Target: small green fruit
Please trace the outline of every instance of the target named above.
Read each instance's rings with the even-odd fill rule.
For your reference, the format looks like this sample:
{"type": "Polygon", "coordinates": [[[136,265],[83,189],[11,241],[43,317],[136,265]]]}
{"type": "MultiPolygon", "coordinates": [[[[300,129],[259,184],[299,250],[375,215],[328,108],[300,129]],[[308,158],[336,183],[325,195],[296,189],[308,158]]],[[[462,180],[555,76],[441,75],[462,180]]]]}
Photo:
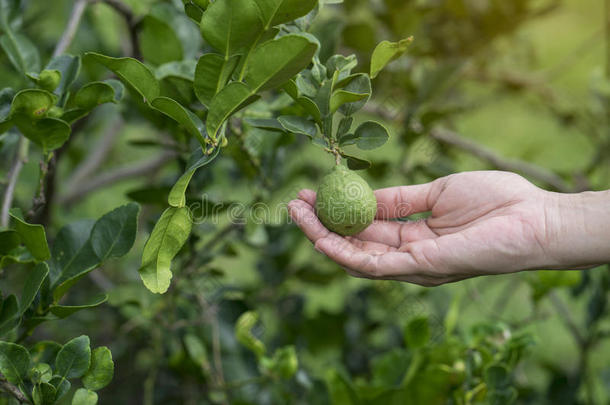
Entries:
{"type": "Polygon", "coordinates": [[[338,164],[328,175],[324,177],[318,189],[315,207],[317,215],[323,225],[333,232],[345,236],[357,234],[367,228],[374,220],[377,210],[377,203],[374,193],[365,180],[355,173],[338,164]]]}

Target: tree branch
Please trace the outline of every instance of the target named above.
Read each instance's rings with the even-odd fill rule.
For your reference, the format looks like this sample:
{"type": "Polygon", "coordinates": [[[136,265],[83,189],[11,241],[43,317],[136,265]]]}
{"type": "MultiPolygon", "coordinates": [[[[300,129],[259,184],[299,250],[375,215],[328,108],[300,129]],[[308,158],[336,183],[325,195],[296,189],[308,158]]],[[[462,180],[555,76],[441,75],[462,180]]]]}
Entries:
{"type": "Polygon", "coordinates": [[[74,189],[70,191],[59,199],[59,204],[71,205],[79,201],[89,194],[107,185],[112,184],[129,179],[142,176],[148,176],[157,171],[167,163],[172,160],[177,156],[177,152],[168,152],[166,151],[155,158],[111,171],[92,179],[76,185],[74,189]]]}
{"type": "Polygon", "coordinates": [[[131,46],[131,52],[133,57],[139,59],[141,56],[138,40],[137,30],[137,26],[138,22],[135,15],[129,6],[124,3],[120,0],[88,0],[92,3],[102,3],[107,5],[112,8],[121,15],[122,15],[126,22],[130,34],[131,46]]]}
{"type": "Polygon", "coordinates": [[[76,0],[71,12],[66,28],[63,33],[53,53],[53,57],[56,57],[62,54],[67,50],[71,43],[75,35],[83,15],[88,3],[88,0],[76,0]]]}
{"type": "Polygon", "coordinates": [[[19,176],[24,164],[27,160],[29,145],[29,141],[22,136],[21,135],[17,146],[17,150],[8,176],[8,182],[5,190],[2,207],[0,225],[4,227],[8,226],[9,218],[9,211],[12,205],[15,190],[18,179],[19,176]]]}
{"type": "Polygon", "coordinates": [[[516,172],[535,180],[542,182],[560,192],[575,192],[574,188],[567,184],[561,177],[549,170],[539,166],[523,161],[504,158],[497,154],[493,151],[463,137],[451,131],[445,129],[435,128],[430,133],[430,137],[437,141],[457,148],[467,152],[480,159],[488,162],[497,168],[501,170],[516,172]]]}
{"type": "Polygon", "coordinates": [[[111,150],[115,140],[116,140],[124,123],[122,119],[118,118],[104,133],[101,138],[92,149],[90,154],[85,158],[83,159],[83,163],[76,167],[73,173],[66,183],[66,189],[70,190],[75,188],[76,185],[82,182],[91,175],[100,167],[111,150]]]}
{"type": "Polygon", "coordinates": [[[10,394],[17,400],[21,403],[29,404],[31,403],[26,396],[22,393],[20,389],[6,380],[4,376],[0,372],[0,390],[10,394]]]}

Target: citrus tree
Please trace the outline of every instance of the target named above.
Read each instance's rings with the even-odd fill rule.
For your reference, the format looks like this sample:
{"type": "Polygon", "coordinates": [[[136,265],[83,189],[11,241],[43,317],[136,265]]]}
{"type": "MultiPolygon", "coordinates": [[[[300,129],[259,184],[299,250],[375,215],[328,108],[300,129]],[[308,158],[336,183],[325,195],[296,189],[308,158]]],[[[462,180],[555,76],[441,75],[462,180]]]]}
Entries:
{"type": "Polygon", "coordinates": [[[540,403],[547,398],[589,402],[605,398],[590,360],[591,351],[604,340],[609,269],[588,273],[542,272],[524,279],[532,301],[532,314],[507,321],[499,314],[465,324],[462,315],[470,299],[462,289],[442,296],[417,287],[388,282],[363,283],[346,279],[334,265],[315,255],[288,219],[285,206],[301,187],[314,186],[330,168],[338,165],[352,177],[358,171],[375,185],[425,181],[461,169],[458,151],[472,154],[492,167],[520,172],[543,186],[565,192],[608,186],[601,163],[607,155],[608,81],[601,75],[587,106],[565,105],[549,85],[500,70],[490,61],[522,25],[552,13],[559,3],[521,0],[506,4],[494,1],[435,1],[199,0],[165,1],[82,0],[51,2],[0,0],[0,151],[4,181],[0,233],[0,404],[93,404],[97,403],[324,404],[479,404],[540,403]],[[466,83],[495,86],[500,94],[527,92],[541,98],[554,120],[585,133],[600,149],[579,172],[558,172],[503,157],[456,134],[454,122],[488,97],[468,90],[466,83]],[[536,339],[528,326],[540,321],[540,309],[547,301],[553,304],[577,342],[580,363],[568,373],[541,362],[536,366],[550,376],[550,384],[531,384],[519,376],[536,339]],[[575,324],[557,291],[569,290],[587,304],[586,325],[575,324]]]}

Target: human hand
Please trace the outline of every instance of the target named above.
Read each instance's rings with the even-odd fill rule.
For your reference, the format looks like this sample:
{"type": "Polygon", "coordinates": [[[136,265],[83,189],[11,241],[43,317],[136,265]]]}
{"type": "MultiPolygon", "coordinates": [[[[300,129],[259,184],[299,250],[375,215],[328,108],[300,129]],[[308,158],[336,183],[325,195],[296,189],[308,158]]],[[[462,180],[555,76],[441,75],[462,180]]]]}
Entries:
{"type": "Polygon", "coordinates": [[[298,200],[290,201],[289,211],[292,218],[314,244],[317,249],[342,266],[353,276],[378,279],[399,280],[427,286],[439,285],[481,275],[507,273],[536,268],[560,266],[550,249],[549,233],[549,218],[557,216],[549,214],[553,193],[543,191],[516,174],[494,171],[480,171],[450,175],[427,184],[389,188],[375,191],[378,204],[377,218],[371,226],[361,233],[352,237],[342,237],[326,229],[319,221],[314,210],[316,195],[312,190],[301,190],[298,200]],[[431,215],[424,220],[402,222],[394,219],[429,211],[431,215]]]}

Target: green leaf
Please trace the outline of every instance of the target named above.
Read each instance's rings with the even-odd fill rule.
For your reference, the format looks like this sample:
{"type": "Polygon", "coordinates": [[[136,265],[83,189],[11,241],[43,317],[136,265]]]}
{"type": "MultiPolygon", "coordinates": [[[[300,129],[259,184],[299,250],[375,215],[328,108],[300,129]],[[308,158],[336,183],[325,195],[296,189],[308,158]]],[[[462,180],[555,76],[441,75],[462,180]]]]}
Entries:
{"type": "Polygon", "coordinates": [[[191,20],[197,24],[200,24],[203,13],[204,10],[201,8],[192,3],[188,2],[184,4],[184,9],[185,13],[191,20]]]}
{"type": "Polygon", "coordinates": [[[10,252],[21,244],[21,240],[19,234],[14,230],[6,230],[0,232],[0,255],[4,255],[10,252]]]}
{"type": "Polygon", "coordinates": [[[320,110],[317,104],[311,99],[300,95],[298,88],[294,80],[290,80],[281,88],[296,101],[307,113],[311,115],[316,122],[321,125],[322,123],[322,115],[320,110]]]}
{"type": "Polygon", "coordinates": [[[32,357],[32,361],[36,363],[49,363],[54,362],[58,352],[62,347],[59,343],[51,341],[39,341],[30,349],[30,353],[32,357]]]}
{"type": "Polygon", "coordinates": [[[343,117],[340,122],[338,127],[336,136],[339,139],[345,135],[348,134],[352,126],[353,122],[353,117],[343,117]]]}
{"type": "Polygon", "coordinates": [[[219,155],[220,148],[217,148],[209,154],[205,154],[201,148],[197,148],[197,150],[190,156],[187,168],[185,172],[174,185],[169,193],[168,200],[169,205],[173,207],[184,207],[186,203],[186,198],[185,196],[186,190],[193,176],[198,169],[206,165],[215,159],[219,155]]]}
{"type": "Polygon", "coordinates": [[[253,311],[247,311],[240,316],[236,322],[235,327],[235,334],[237,341],[254,353],[259,359],[266,353],[266,348],[263,342],[255,336],[253,335],[252,331],[259,319],[259,315],[253,311]]]}
{"type": "Polygon", "coordinates": [[[328,78],[332,78],[334,76],[335,72],[339,72],[338,76],[337,76],[339,80],[349,76],[354,68],[358,65],[358,61],[355,55],[344,56],[342,55],[332,55],[326,63],[327,73],[328,78]]]}
{"type": "Polygon", "coordinates": [[[307,14],[314,9],[318,2],[317,0],[255,0],[262,21],[266,29],[276,25],[290,22],[307,14]]]}
{"type": "Polygon", "coordinates": [[[55,373],[64,379],[79,378],[83,376],[88,370],[90,366],[91,356],[90,341],[88,336],[83,335],[67,342],[58,353],[55,362],[55,373]]]}
{"type": "Polygon", "coordinates": [[[34,405],[50,405],[54,404],[57,395],[56,388],[51,384],[47,382],[43,382],[35,385],[33,389],[32,394],[34,405]]]}
{"type": "Polygon", "coordinates": [[[88,390],[96,391],[105,387],[111,382],[114,374],[114,365],[111,351],[106,347],[99,347],[93,350],[91,358],[91,364],[89,369],[82,379],[83,384],[88,390]]]}
{"type": "Polygon", "coordinates": [[[171,26],[166,22],[152,15],[146,15],[141,22],[141,29],[138,36],[140,47],[144,60],[154,65],[161,65],[173,61],[178,61],[183,59],[183,49],[182,44],[171,26]]]}
{"type": "Polygon", "coordinates": [[[103,65],[113,72],[125,83],[137,91],[143,97],[145,102],[150,102],[159,96],[160,92],[160,87],[158,82],[149,68],[137,60],[132,58],[113,58],[96,53],[88,52],[86,56],[103,65]]]}
{"type": "Polygon", "coordinates": [[[74,97],[73,104],[77,107],[89,111],[102,104],[115,102],[115,88],[108,83],[99,81],[97,82],[93,82],[86,84],[78,90],[74,97]]]}
{"type": "Polygon", "coordinates": [[[245,76],[245,81],[255,93],[257,92],[275,88],[285,83],[308,66],[311,62],[313,57],[318,49],[318,43],[309,36],[302,34],[289,34],[274,40],[268,41],[264,43],[255,49],[251,56],[247,72],[245,76]]]}
{"type": "Polygon", "coordinates": [[[207,126],[208,132],[215,140],[222,124],[234,113],[256,100],[255,95],[260,91],[277,87],[285,83],[311,63],[312,58],[318,48],[318,44],[308,36],[301,34],[290,34],[275,40],[268,41],[257,48],[252,53],[245,78],[247,85],[240,82],[234,82],[223,88],[214,98],[210,104],[207,126]]]}
{"type": "Polygon", "coordinates": [[[20,317],[19,306],[15,295],[10,295],[2,302],[2,306],[0,310],[0,337],[7,334],[19,325],[20,317]]]}
{"type": "Polygon", "coordinates": [[[78,388],[75,393],[71,403],[73,405],[96,405],[98,401],[98,396],[95,392],[88,390],[84,388],[78,388]]]}
{"type": "Polygon", "coordinates": [[[184,207],[179,208],[171,207],[165,210],[152,232],[144,248],[142,260],[142,265],[139,271],[141,277],[146,287],[153,293],[165,293],[169,287],[172,276],[171,268],[171,262],[174,257],[182,247],[190,235],[192,224],[188,208],[184,207]]]}
{"type": "Polygon", "coordinates": [[[194,90],[196,95],[203,105],[209,106],[215,95],[224,87],[234,70],[239,60],[238,56],[231,57],[227,60],[221,55],[213,53],[208,53],[200,57],[195,71],[194,84],[194,90]]]}
{"type": "Polygon", "coordinates": [[[285,132],[286,130],[278,120],[274,118],[270,119],[261,119],[247,118],[243,121],[252,126],[256,128],[264,129],[268,131],[285,132]]]}
{"type": "Polygon", "coordinates": [[[365,106],[369,99],[372,93],[372,90],[370,78],[364,74],[358,74],[351,77],[351,78],[345,86],[342,86],[344,91],[351,93],[360,94],[364,96],[360,101],[350,102],[340,107],[340,112],[346,116],[351,116],[365,106]]]}
{"type": "Polygon", "coordinates": [[[0,371],[9,383],[16,385],[22,385],[27,375],[30,368],[30,361],[31,361],[29,353],[24,347],[16,344],[0,341],[0,371]]]}
{"type": "Polygon", "coordinates": [[[22,114],[16,114],[12,119],[23,135],[43,149],[44,154],[59,148],[69,139],[71,131],[71,127],[66,121],[56,118],[48,117],[36,120],[33,120],[29,117],[22,114]]]}
{"type": "Polygon", "coordinates": [[[51,283],[53,290],[53,296],[55,303],[82,277],[97,267],[105,260],[109,258],[122,256],[130,250],[134,242],[137,226],[137,218],[139,211],[139,206],[134,203],[130,203],[114,210],[104,215],[93,224],[89,221],[81,221],[62,228],[58,234],[52,252],[53,260],[51,264],[51,283]]]}
{"type": "Polygon", "coordinates": [[[357,138],[356,143],[357,147],[363,150],[371,150],[379,147],[385,144],[389,138],[388,132],[382,125],[372,121],[368,121],[360,125],[355,132],[357,138]]]}
{"type": "Polygon", "coordinates": [[[158,67],[155,71],[155,76],[159,81],[163,80],[167,78],[175,78],[184,80],[189,82],[193,82],[195,77],[195,73],[197,61],[193,60],[185,60],[181,61],[175,62],[170,62],[162,65],[158,67]]]}
{"type": "Polygon", "coordinates": [[[48,260],[51,257],[47,241],[44,226],[37,224],[30,224],[24,221],[20,209],[11,209],[9,213],[12,218],[13,218],[16,231],[20,234],[21,240],[36,259],[40,261],[48,260]]]}
{"type": "Polygon", "coordinates": [[[68,393],[70,389],[71,385],[71,383],[66,379],[62,377],[58,376],[51,378],[50,384],[51,384],[55,387],[56,391],[56,396],[55,400],[58,401],[68,393]]]}
{"type": "Polygon", "coordinates": [[[209,107],[209,111],[206,124],[208,134],[215,140],[222,125],[230,116],[258,99],[254,92],[246,84],[239,82],[233,82],[223,88],[214,98],[211,102],[209,107]]]}
{"type": "Polygon", "coordinates": [[[191,359],[200,366],[205,366],[208,362],[208,358],[205,346],[197,336],[193,334],[189,333],[183,337],[184,344],[191,359]]]}
{"type": "Polygon", "coordinates": [[[366,99],[371,95],[365,94],[354,93],[343,90],[338,90],[333,93],[331,97],[330,104],[330,108],[331,114],[334,114],[339,108],[345,104],[355,102],[366,99]]]}
{"type": "Polygon", "coordinates": [[[341,152],[341,156],[347,159],[347,164],[349,169],[354,170],[363,170],[367,169],[371,166],[371,162],[367,160],[345,154],[345,153],[341,152]]]}
{"type": "Polygon", "coordinates": [[[291,133],[305,135],[311,138],[315,137],[317,133],[317,128],[314,122],[302,117],[296,116],[279,116],[278,121],[285,130],[291,133]]]}
{"type": "Polygon", "coordinates": [[[37,72],[40,70],[40,57],[37,49],[31,41],[25,36],[21,34],[10,32],[8,32],[0,37],[0,45],[17,71],[22,73],[37,72]]]}
{"type": "Polygon", "coordinates": [[[60,106],[63,106],[68,98],[70,86],[75,82],[79,74],[82,62],[80,57],[64,54],[52,59],[46,67],[47,70],[58,70],[61,74],[61,79],[59,84],[54,93],[60,97],[60,106]]]}
{"type": "Polygon", "coordinates": [[[138,216],[140,208],[138,204],[134,203],[129,203],[117,208],[101,217],[95,224],[91,231],[90,239],[93,250],[100,262],[112,257],[120,257],[128,253],[134,243],[137,230],[138,216]]]}
{"type": "Polygon", "coordinates": [[[426,345],[430,338],[430,331],[428,318],[425,316],[417,317],[409,321],[405,327],[404,332],[405,338],[405,342],[408,348],[413,349],[417,349],[422,347],[426,345]]]}
{"type": "MultiPolygon", "coordinates": [[[[53,371],[49,364],[45,363],[37,363],[29,370],[28,374],[31,381],[37,384],[43,382],[49,382],[53,375],[53,371]]],[[[34,359],[31,360],[35,363],[34,359]]]]}
{"type": "Polygon", "coordinates": [[[371,79],[376,78],[379,73],[391,62],[404,54],[413,40],[413,37],[409,37],[398,42],[394,42],[384,41],[377,45],[377,46],[373,52],[371,59],[371,64],[370,75],[371,79]]]}
{"type": "Polygon", "coordinates": [[[205,132],[205,126],[199,117],[176,101],[167,97],[159,97],[152,101],[151,106],[155,109],[168,116],[183,126],[192,136],[196,138],[203,148],[206,144],[206,140],[203,135],[205,132]]]}
{"type": "Polygon", "coordinates": [[[225,56],[226,61],[230,57],[246,50],[257,40],[257,36],[263,29],[262,23],[259,17],[256,5],[252,0],[223,0],[213,2],[206,10],[203,14],[200,26],[203,38],[213,47],[225,56]]]}
{"type": "Polygon", "coordinates": [[[339,139],[339,146],[342,147],[356,144],[356,142],[358,138],[355,134],[343,134],[339,139]]]}
{"type": "Polygon", "coordinates": [[[87,303],[76,305],[51,305],[49,308],[51,313],[52,313],[59,318],[65,318],[75,313],[84,309],[88,309],[96,307],[104,303],[108,300],[108,296],[106,294],[102,294],[97,296],[91,297],[87,303]]]}
{"type": "Polygon", "coordinates": [[[57,302],[79,278],[91,271],[99,265],[99,259],[94,251],[89,237],[94,224],[92,221],[80,221],[64,227],[58,233],[52,249],[52,260],[50,266],[50,280],[53,291],[53,299],[57,302]]]}
{"type": "Polygon", "coordinates": [[[10,115],[20,114],[24,115],[31,119],[40,119],[44,117],[49,109],[55,105],[56,97],[47,91],[39,89],[28,89],[20,91],[16,94],[12,102],[10,115]]]}
{"type": "Polygon", "coordinates": [[[49,268],[47,264],[43,262],[44,263],[39,263],[32,269],[27,278],[21,295],[20,306],[20,313],[23,314],[30,306],[33,302],[49,272],[49,268]]]}

